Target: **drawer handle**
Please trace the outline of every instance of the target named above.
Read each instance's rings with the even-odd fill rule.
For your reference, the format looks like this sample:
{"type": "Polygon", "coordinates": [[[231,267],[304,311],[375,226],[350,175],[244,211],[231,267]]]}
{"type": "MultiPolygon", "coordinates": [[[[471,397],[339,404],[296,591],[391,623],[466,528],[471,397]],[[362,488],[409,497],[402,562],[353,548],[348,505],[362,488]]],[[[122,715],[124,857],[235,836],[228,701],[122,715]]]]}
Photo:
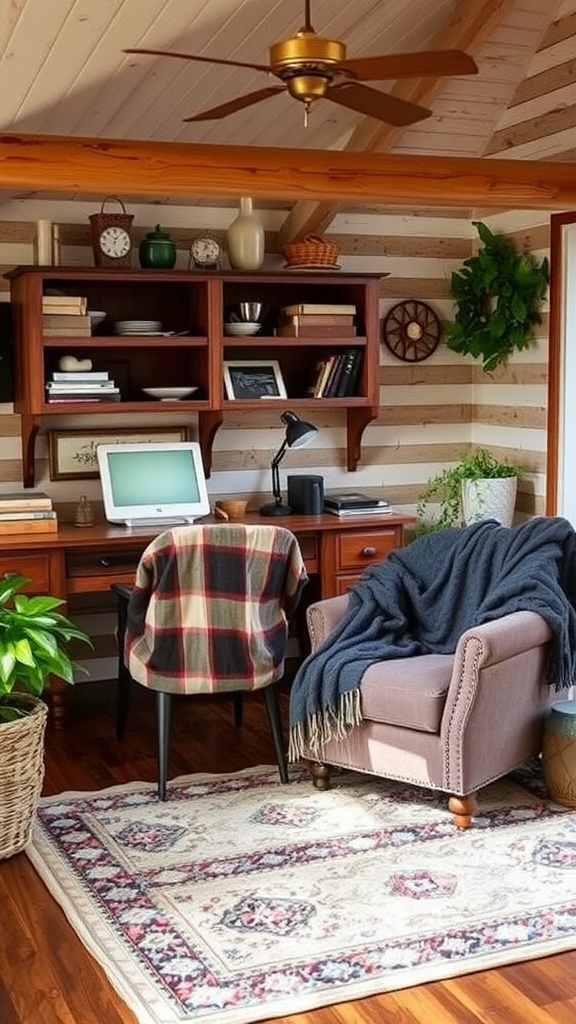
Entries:
{"type": "Polygon", "coordinates": [[[373,557],[377,554],[377,549],[373,546],[367,546],[363,548],[361,554],[366,557],[373,557]]]}
{"type": "Polygon", "coordinates": [[[20,574],[19,573],[15,571],[8,571],[3,573],[3,578],[8,580],[16,577],[20,574]]]}

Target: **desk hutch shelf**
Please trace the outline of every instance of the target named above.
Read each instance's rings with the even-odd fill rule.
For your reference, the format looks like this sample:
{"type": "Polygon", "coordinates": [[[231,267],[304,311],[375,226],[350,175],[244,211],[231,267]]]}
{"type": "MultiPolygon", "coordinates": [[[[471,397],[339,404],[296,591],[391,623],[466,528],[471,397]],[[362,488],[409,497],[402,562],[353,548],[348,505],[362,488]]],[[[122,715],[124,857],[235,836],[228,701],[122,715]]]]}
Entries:
{"type": "Polygon", "coordinates": [[[355,470],[361,455],[362,434],[378,412],[378,368],[380,275],[355,275],[339,272],[285,272],[269,273],[125,270],[51,267],[19,267],[9,273],[14,330],[15,368],[15,410],[21,417],[24,487],[35,485],[35,440],[41,424],[52,415],[103,415],[121,412],[147,416],[151,424],[166,416],[186,417],[196,424],[207,475],[211,468],[213,441],[227,410],[278,409],[278,399],[228,399],[223,380],[224,361],[278,361],[288,396],[281,404],[300,412],[321,404],[346,410],[347,469],[355,470]],[[120,388],[120,401],[52,404],[47,401],[46,385],[64,354],[91,360],[94,370],[107,370],[120,388]],[[277,337],[275,333],[282,307],[302,303],[355,305],[355,337],[277,337]],[[48,337],[43,334],[42,297],[52,292],[85,296],[90,310],[106,311],[106,318],[90,337],[48,337]],[[329,355],[349,347],[362,350],[361,368],[354,394],[344,398],[312,398],[310,392],[319,363],[329,355]],[[243,301],[263,303],[262,331],[247,337],[226,336],[224,326],[231,308],[243,301]],[[114,335],[114,322],[133,319],[161,321],[163,335],[114,335]],[[145,387],[194,385],[197,389],[189,399],[177,401],[152,400],[142,391],[145,387]]]}

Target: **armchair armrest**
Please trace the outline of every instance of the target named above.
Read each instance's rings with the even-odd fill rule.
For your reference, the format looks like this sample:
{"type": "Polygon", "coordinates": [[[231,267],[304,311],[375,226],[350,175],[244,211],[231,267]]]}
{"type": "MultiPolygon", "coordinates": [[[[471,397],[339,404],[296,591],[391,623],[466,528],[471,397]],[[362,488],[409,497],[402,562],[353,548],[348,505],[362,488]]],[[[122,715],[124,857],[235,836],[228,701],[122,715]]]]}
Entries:
{"type": "Polygon", "coordinates": [[[479,668],[495,664],[546,643],[552,638],[552,632],[548,624],[538,613],[526,610],[512,613],[481,625],[472,627],[462,634],[459,641],[456,654],[463,653],[470,644],[475,645],[474,657],[478,659],[479,668]]]}
{"type": "Polygon", "coordinates": [[[306,620],[312,651],[316,650],[333,630],[344,615],[348,606],[348,596],[344,594],[333,598],[328,598],[311,604],[306,611],[306,620]]]}
{"type": "Polygon", "coordinates": [[[468,630],[460,637],[455,654],[452,675],[441,722],[441,739],[444,752],[444,788],[451,793],[469,793],[522,763],[537,752],[543,718],[547,707],[555,697],[554,690],[544,682],[547,648],[553,632],[543,618],[533,611],[519,611],[468,630]]]}

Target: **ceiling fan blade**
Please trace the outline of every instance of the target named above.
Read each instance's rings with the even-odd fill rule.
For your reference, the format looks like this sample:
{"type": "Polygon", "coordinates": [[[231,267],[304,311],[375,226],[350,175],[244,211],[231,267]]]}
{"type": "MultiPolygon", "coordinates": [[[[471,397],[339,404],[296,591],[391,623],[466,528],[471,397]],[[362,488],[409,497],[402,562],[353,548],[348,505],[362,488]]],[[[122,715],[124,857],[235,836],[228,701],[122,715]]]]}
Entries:
{"type": "Polygon", "coordinates": [[[127,54],[140,54],[158,56],[176,57],[181,59],[227,66],[241,67],[252,70],[256,70],[271,73],[271,68],[267,65],[263,65],[209,57],[188,54],[172,51],[168,51],[149,49],[131,48],[122,51],[127,54]]]}
{"type": "Polygon", "coordinates": [[[406,77],[411,77],[476,74],[479,70],[475,62],[467,53],[457,50],[436,50],[417,53],[395,54],[346,60],[338,68],[361,81],[394,79],[406,77]]]}
{"type": "Polygon", "coordinates": [[[182,119],[186,122],[198,122],[215,119],[223,118],[233,113],[271,97],[286,91],[285,86],[272,86],[249,93],[221,105],[202,112],[199,114],[182,119]]]}
{"type": "Polygon", "coordinates": [[[343,82],[329,87],[324,97],[338,104],[363,114],[371,116],[392,125],[399,126],[408,125],[431,116],[431,112],[425,108],[383,92],[351,82],[343,82]]]}

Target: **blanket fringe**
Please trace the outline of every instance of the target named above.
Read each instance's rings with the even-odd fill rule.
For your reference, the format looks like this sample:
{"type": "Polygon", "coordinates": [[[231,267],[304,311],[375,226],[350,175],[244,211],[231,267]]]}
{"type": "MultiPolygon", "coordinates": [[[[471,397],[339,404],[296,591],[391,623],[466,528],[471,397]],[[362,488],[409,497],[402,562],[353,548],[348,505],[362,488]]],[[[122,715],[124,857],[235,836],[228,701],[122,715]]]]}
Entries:
{"type": "Polygon", "coordinates": [[[288,758],[291,763],[311,753],[318,758],[321,754],[321,748],[332,739],[344,739],[353,728],[362,722],[360,691],[357,687],[340,695],[337,707],[327,707],[311,715],[304,721],[299,722],[290,728],[288,758]]]}

